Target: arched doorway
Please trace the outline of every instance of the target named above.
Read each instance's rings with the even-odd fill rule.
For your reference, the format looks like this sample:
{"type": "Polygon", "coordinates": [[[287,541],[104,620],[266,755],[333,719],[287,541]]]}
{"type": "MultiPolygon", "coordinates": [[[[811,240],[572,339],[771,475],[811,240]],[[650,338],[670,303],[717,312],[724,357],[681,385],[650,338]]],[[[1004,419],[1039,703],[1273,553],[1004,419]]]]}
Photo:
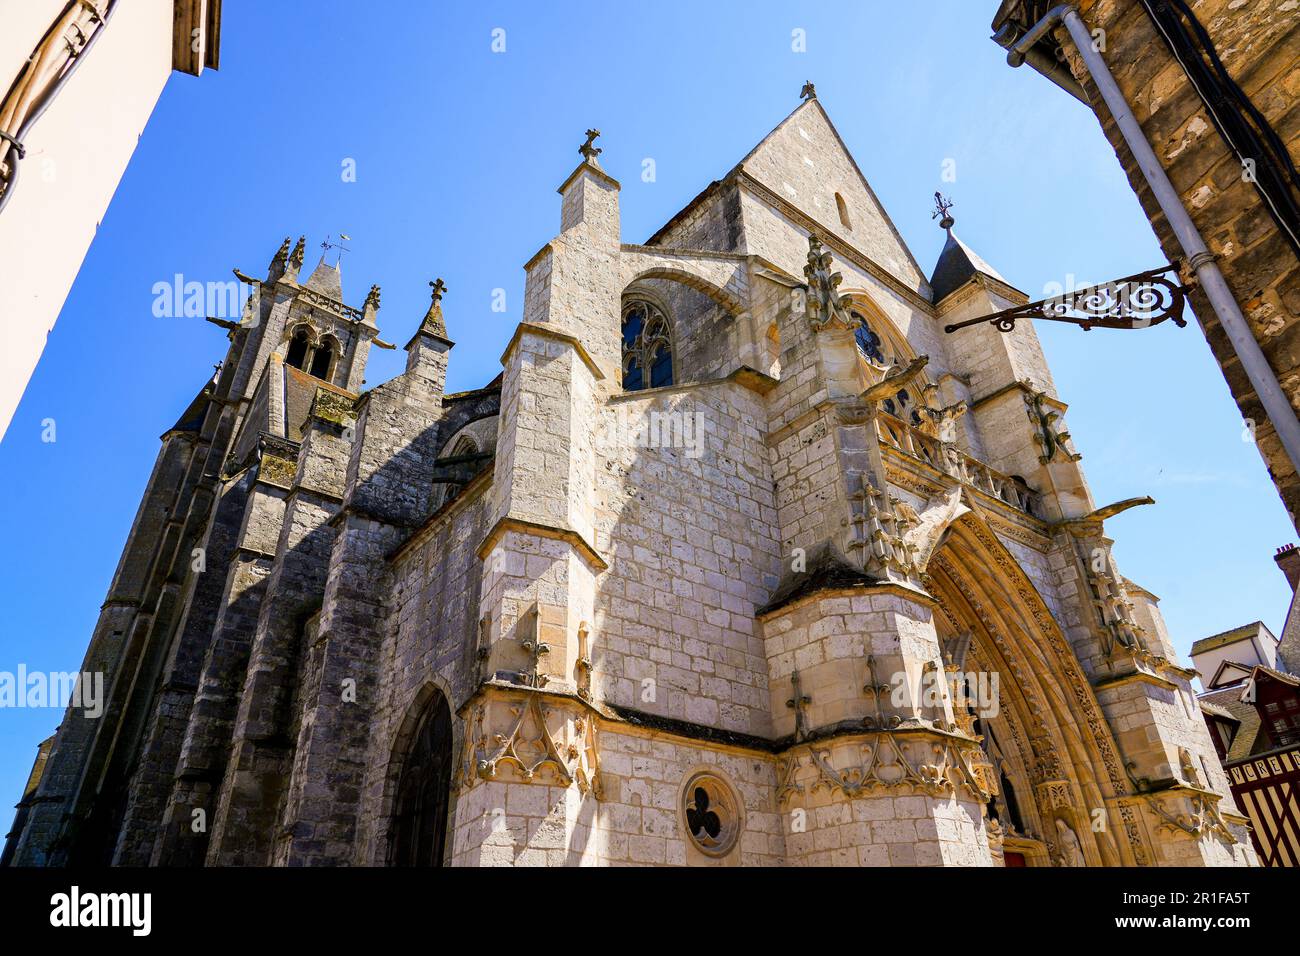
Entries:
{"type": "Polygon", "coordinates": [[[408,741],[397,784],[392,824],[390,828],[388,863],[392,866],[442,866],[444,858],[450,789],[453,767],[453,746],[451,715],[445,697],[435,690],[419,713],[408,741]]]}
{"type": "Polygon", "coordinates": [[[927,584],[939,605],[935,620],[947,666],[973,690],[971,706],[956,717],[964,730],[978,734],[1000,788],[985,810],[1018,858],[1030,850],[1038,863],[1109,865],[1132,864],[1143,851],[1107,809],[1110,800],[1126,792],[1116,749],[1078,662],[1055,621],[1016,562],[979,518],[969,513],[951,523],[927,566],[927,584]],[[1105,827],[1093,826],[1100,813],[1105,827]]]}

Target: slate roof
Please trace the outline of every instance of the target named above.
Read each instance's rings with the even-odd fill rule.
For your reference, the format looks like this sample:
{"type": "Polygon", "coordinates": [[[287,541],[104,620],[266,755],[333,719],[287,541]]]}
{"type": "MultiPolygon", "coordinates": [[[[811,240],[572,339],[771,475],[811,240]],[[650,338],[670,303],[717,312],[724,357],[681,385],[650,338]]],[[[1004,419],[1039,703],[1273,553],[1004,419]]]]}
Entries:
{"type": "Polygon", "coordinates": [[[210,384],[206,383],[181,415],[169,431],[173,432],[177,431],[198,433],[201,429],[210,395],[210,384]]]}
{"type": "Polygon", "coordinates": [[[341,285],[341,262],[331,266],[326,263],[323,255],[305,284],[307,288],[327,296],[339,302],[343,302],[343,295],[341,285]]]}
{"type": "Polygon", "coordinates": [[[1254,704],[1243,702],[1241,698],[1246,686],[1244,682],[1226,688],[1209,692],[1200,696],[1199,700],[1203,709],[1207,709],[1206,705],[1227,713],[1228,717],[1238,722],[1238,729],[1225,756],[1227,762],[1247,757],[1252,753],[1260,730],[1260,717],[1254,704]]]}
{"type": "Polygon", "coordinates": [[[1008,285],[1007,280],[960,239],[950,230],[930,280],[933,297],[933,302],[937,303],[970,280],[976,273],[981,273],[1008,285]]]}

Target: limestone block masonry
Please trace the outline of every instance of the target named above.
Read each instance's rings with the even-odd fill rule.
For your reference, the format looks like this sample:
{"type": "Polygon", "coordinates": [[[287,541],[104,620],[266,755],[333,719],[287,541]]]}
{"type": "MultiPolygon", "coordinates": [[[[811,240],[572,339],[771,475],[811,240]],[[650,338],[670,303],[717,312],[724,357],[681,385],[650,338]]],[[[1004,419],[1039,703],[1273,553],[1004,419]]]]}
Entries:
{"type": "Polygon", "coordinates": [[[452,349],[441,281],[409,342],[406,373],[361,392],[367,352],[379,339],[380,289],[350,307],[336,263],[303,274],[305,238],[279,247],[241,322],[223,324],[230,344],[221,370],[168,432],[85,659],[109,684],[103,718],[68,711],[11,844],[17,864],[287,865],[1066,866],[1253,865],[1251,845],[1153,597],[1125,580],[1110,553],[1116,513],[1093,502],[1044,354],[1028,322],[1007,336],[985,327],[945,337],[943,324],[1025,300],[953,235],[931,280],[920,269],[809,87],[804,101],[728,173],[642,245],[622,241],[618,182],[601,167],[593,129],[560,189],[559,232],[526,265],[526,305],[495,380],[465,393],[444,390],[452,349]]]}

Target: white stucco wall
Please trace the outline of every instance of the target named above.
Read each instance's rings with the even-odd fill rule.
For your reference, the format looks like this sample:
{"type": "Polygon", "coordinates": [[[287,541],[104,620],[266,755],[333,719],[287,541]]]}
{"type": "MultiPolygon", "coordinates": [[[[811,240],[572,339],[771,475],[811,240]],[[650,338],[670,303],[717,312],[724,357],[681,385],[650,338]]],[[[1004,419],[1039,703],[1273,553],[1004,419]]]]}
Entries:
{"type": "MultiPolygon", "coordinates": [[[[7,429],[95,233],[172,68],[173,0],[132,0],[118,4],[111,21],[83,63],[25,138],[26,153],[15,190],[0,219],[0,438],[7,429]]],[[[24,0],[5,4],[0,39],[0,83],[6,91],[44,33],[66,5],[64,0],[24,0]]]]}

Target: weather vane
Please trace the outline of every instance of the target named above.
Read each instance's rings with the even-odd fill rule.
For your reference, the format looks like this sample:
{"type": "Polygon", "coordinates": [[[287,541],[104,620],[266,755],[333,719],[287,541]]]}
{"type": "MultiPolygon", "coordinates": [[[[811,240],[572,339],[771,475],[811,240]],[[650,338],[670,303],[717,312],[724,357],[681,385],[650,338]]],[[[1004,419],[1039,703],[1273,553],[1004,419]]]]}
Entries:
{"type": "Polygon", "coordinates": [[[327,235],[327,239],[321,243],[321,247],[327,251],[331,249],[339,249],[339,254],[338,262],[341,262],[342,255],[351,251],[348,247],[342,245],[342,241],[351,241],[351,236],[340,232],[340,242],[334,242],[332,235],[327,235]]]}
{"type": "Polygon", "coordinates": [[[940,226],[946,230],[950,230],[955,223],[955,219],[951,216],[950,211],[954,204],[951,200],[946,198],[938,191],[934,192],[935,208],[932,214],[932,219],[940,218],[940,226]]]}

